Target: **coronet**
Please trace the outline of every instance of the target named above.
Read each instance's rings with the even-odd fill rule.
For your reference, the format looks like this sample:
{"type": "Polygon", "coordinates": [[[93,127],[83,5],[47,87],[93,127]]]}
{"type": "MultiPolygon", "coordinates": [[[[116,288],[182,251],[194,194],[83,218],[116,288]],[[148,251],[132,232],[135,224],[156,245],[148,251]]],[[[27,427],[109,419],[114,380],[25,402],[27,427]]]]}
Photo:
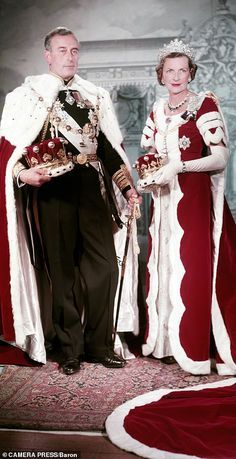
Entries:
{"type": "Polygon", "coordinates": [[[148,153],[144,155],[143,155],[136,160],[134,165],[133,166],[137,171],[140,178],[142,179],[147,177],[151,174],[159,169],[164,165],[164,158],[160,157],[157,153],[148,153]]]}

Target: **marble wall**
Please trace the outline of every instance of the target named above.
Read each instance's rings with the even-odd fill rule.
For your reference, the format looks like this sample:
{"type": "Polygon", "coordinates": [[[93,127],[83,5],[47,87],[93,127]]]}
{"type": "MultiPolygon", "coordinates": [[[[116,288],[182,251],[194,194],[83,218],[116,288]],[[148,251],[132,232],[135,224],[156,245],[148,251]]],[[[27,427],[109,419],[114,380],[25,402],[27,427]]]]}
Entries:
{"type": "MultiPolygon", "coordinates": [[[[227,172],[226,195],[231,208],[236,213],[236,89],[236,0],[145,0],[70,0],[20,0],[1,0],[0,9],[1,40],[0,45],[0,109],[1,111],[6,93],[22,82],[27,75],[46,72],[47,68],[43,56],[43,38],[48,31],[59,25],[71,28],[81,40],[81,50],[79,74],[108,89],[111,93],[124,137],[124,143],[131,162],[141,153],[139,145],[142,129],[148,113],[155,99],[165,91],[156,83],[155,70],[157,48],[176,36],[189,42],[196,52],[199,67],[196,79],[191,85],[191,89],[198,91],[207,89],[215,92],[220,99],[229,130],[231,156],[227,172]]],[[[146,235],[147,229],[147,202],[144,198],[144,218],[139,229],[140,234],[146,235]]]]}

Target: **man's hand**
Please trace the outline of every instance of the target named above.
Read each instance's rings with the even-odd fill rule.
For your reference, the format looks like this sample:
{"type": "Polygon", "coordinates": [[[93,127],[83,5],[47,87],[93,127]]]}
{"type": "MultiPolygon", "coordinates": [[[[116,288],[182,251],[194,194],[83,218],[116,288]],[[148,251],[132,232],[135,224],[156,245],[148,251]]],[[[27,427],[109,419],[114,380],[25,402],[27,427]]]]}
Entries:
{"type": "Polygon", "coordinates": [[[20,172],[18,178],[19,176],[20,181],[26,184],[31,185],[37,187],[39,187],[45,183],[51,181],[52,177],[48,175],[48,172],[46,168],[36,168],[34,167],[29,169],[25,169],[20,172]]]}
{"type": "Polygon", "coordinates": [[[125,194],[125,197],[128,203],[128,206],[132,211],[135,204],[137,205],[141,205],[142,201],[142,197],[139,195],[135,189],[135,188],[132,187],[132,188],[128,190],[125,194]]]}

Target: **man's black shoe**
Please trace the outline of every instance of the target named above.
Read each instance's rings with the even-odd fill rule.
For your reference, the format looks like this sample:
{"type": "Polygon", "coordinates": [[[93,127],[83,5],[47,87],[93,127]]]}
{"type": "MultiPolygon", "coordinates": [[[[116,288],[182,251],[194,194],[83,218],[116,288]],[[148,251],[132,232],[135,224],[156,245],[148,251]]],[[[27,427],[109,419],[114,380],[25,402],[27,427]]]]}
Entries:
{"type": "Polygon", "coordinates": [[[174,357],[172,356],[167,356],[165,357],[164,357],[160,359],[162,363],[169,365],[171,365],[177,363],[174,357]]]}
{"type": "Polygon", "coordinates": [[[119,356],[114,353],[110,353],[106,355],[101,357],[99,356],[87,356],[86,361],[92,363],[100,363],[104,366],[108,368],[122,368],[125,366],[126,362],[123,358],[119,356]]]}
{"type": "Polygon", "coordinates": [[[80,369],[80,359],[78,358],[69,358],[65,360],[64,360],[60,366],[61,369],[63,373],[64,373],[67,375],[71,375],[79,371],[80,369]]]}

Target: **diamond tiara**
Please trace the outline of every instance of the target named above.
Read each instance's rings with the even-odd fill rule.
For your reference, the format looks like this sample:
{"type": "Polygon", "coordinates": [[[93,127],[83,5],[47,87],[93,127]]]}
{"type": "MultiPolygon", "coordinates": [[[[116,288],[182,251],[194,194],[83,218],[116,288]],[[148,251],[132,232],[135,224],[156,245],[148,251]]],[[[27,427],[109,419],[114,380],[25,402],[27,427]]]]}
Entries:
{"type": "Polygon", "coordinates": [[[176,37],[173,41],[172,39],[169,44],[164,44],[163,48],[158,49],[158,57],[159,61],[163,60],[165,57],[171,53],[175,53],[175,52],[184,54],[190,58],[192,60],[194,60],[195,56],[194,50],[189,45],[184,43],[182,40],[178,40],[176,37]]]}

